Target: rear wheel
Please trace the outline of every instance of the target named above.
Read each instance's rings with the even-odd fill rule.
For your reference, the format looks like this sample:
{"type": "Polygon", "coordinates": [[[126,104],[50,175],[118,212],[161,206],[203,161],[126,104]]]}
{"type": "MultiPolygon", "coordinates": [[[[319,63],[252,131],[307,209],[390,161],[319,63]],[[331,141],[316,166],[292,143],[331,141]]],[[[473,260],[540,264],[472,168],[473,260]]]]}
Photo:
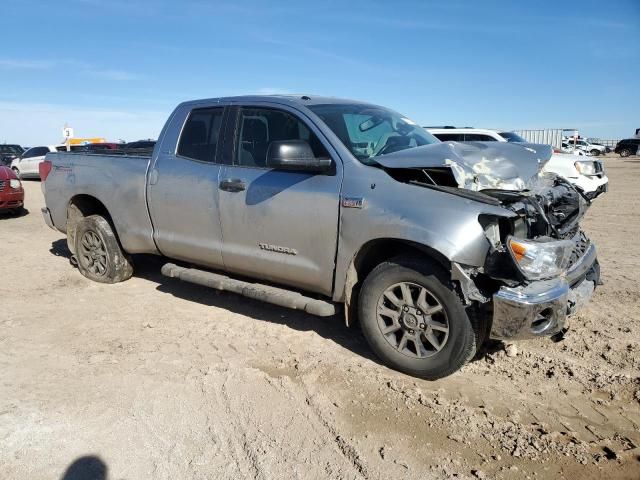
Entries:
{"type": "Polygon", "coordinates": [[[598,156],[600,153],[600,151],[596,149],[594,149],[590,151],[591,155],[596,156],[598,156]]]}
{"type": "Polygon", "coordinates": [[[130,258],[122,250],[111,226],[106,219],[98,215],[91,215],[80,220],[75,230],[75,250],[78,268],[84,276],[94,281],[104,283],[116,283],[126,280],[132,276],[133,268],[130,258]]]}
{"type": "Polygon", "coordinates": [[[439,268],[428,263],[406,258],[397,258],[381,264],[368,275],[363,284],[359,300],[361,324],[364,335],[372,349],[386,365],[397,370],[426,379],[434,380],[452,374],[460,368],[474,355],[476,348],[476,336],[471,322],[461,300],[444,273],[439,268]]]}
{"type": "Polygon", "coordinates": [[[622,149],[620,152],[620,156],[623,157],[629,157],[631,155],[631,151],[628,149],[622,149]]]}

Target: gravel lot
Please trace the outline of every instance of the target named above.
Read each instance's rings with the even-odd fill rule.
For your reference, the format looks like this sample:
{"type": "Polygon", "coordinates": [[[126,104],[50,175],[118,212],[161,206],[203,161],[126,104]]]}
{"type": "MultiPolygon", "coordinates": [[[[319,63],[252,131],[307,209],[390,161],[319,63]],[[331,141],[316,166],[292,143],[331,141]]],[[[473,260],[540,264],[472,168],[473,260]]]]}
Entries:
{"type": "Polygon", "coordinates": [[[25,181],[29,214],[16,218],[0,217],[1,272],[0,300],[0,479],[49,479],[91,470],[112,479],[263,478],[428,479],[433,478],[640,479],[640,242],[640,158],[606,158],[611,191],[594,204],[583,225],[598,247],[604,282],[589,306],[574,318],[568,339],[557,344],[544,339],[518,344],[516,356],[507,356],[501,343],[490,344],[484,355],[450,378],[430,383],[387,370],[373,358],[358,330],[345,328],[341,318],[322,319],[160,277],[161,258],[136,257],[136,275],[129,281],[115,285],[92,284],[70,265],[64,237],[46,227],[39,212],[43,199],[39,182],[25,181]]]}

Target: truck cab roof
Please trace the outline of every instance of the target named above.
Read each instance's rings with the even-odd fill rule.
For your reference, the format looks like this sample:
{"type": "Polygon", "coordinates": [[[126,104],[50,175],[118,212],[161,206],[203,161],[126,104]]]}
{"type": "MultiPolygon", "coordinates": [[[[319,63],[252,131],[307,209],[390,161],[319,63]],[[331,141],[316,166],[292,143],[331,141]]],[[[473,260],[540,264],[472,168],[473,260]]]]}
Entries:
{"type": "Polygon", "coordinates": [[[219,103],[240,103],[263,102],[271,102],[284,104],[305,106],[331,104],[367,104],[367,102],[357,100],[345,99],[335,97],[297,94],[273,94],[271,95],[250,95],[238,96],[218,97],[187,101],[180,104],[183,105],[191,105],[219,103]]]}

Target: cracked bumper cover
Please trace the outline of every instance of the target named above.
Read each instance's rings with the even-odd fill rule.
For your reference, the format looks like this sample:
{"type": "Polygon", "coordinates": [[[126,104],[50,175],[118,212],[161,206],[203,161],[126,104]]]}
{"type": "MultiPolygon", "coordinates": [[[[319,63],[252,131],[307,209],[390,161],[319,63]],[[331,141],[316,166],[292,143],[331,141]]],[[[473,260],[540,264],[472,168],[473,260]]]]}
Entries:
{"type": "Polygon", "coordinates": [[[565,331],[567,327],[567,317],[574,313],[587,303],[599,282],[599,269],[595,247],[592,244],[582,258],[567,272],[566,276],[550,280],[532,282],[526,285],[515,287],[502,287],[493,297],[493,319],[490,337],[498,339],[525,339],[543,336],[551,336],[565,331]]]}

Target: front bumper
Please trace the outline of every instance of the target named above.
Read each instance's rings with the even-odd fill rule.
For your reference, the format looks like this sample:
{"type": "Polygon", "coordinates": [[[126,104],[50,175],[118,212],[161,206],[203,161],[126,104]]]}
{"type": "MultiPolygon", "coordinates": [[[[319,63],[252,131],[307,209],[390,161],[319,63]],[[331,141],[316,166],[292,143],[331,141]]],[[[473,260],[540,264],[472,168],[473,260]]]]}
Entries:
{"type": "Polygon", "coordinates": [[[24,203],[24,191],[21,189],[15,190],[5,187],[4,191],[0,192],[0,211],[14,209],[22,207],[24,203]]]}
{"type": "Polygon", "coordinates": [[[591,244],[580,260],[574,264],[564,277],[543,281],[537,281],[516,287],[501,287],[499,291],[493,295],[493,320],[490,334],[491,338],[516,340],[555,335],[566,330],[568,325],[567,317],[575,312],[588,302],[600,280],[600,274],[595,247],[591,244]]]}
{"type": "Polygon", "coordinates": [[[587,197],[591,200],[608,191],[608,178],[604,173],[599,176],[590,176],[580,175],[577,177],[568,178],[570,182],[582,189],[587,197]]]}
{"type": "Polygon", "coordinates": [[[594,190],[590,192],[585,192],[585,196],[590,200],[593,200],[602,194],[607,192],[608,190],[608,180],[607,178],[607,183],[604,183],[600,185],[594,190]]]}

